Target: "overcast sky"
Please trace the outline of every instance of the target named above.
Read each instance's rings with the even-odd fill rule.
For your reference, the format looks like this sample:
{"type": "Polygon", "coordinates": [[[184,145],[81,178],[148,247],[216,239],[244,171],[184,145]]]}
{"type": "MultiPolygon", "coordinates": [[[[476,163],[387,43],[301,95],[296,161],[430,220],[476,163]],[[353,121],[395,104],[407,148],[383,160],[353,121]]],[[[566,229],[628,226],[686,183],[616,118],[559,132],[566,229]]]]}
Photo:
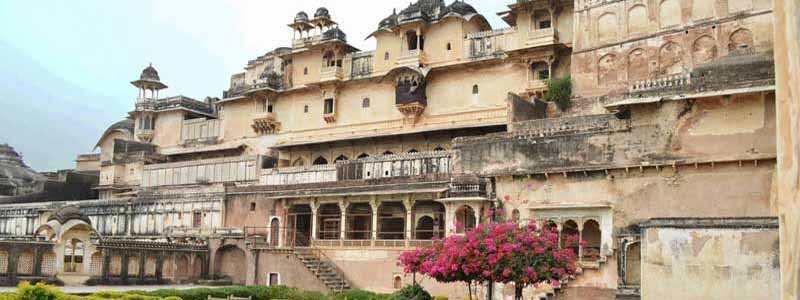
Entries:
{"type": "MultiPolygon", "coordinates": [[[[290,45],[292,30],[286,26],[298,11],[303,10],[312,15],[319,6],[327,6],[333,18],[347,34],[349,43],[363,50],[374,50],[375,42],[364,38],[395,8],[402,9],[409,5],[410,0],[302,0],[286,1],[264,0],[233,1],[203,0],[142,0],[118,1],[96,0],[58,1],[32,0],[18,1],[4,0],[0,2],[0,131],[0,143],[8,143],[24,155],[25,161],[38,171],[73,168],[76,154],[91,153],[98,138],[109,125],[124,118],[133,107],[137,91],[130,84],[151,61],[162,79],[170,88],[160,95],[184,95],[200,100],[208,96],[220,96],[228,84],[230,75],[241,71],[248,61],[277,47],[290,45]]],[[[506,26],[495,13],[503,10],[513,0],[474,0],[469,2],[487,18],[494,28],[506,26]]]]}

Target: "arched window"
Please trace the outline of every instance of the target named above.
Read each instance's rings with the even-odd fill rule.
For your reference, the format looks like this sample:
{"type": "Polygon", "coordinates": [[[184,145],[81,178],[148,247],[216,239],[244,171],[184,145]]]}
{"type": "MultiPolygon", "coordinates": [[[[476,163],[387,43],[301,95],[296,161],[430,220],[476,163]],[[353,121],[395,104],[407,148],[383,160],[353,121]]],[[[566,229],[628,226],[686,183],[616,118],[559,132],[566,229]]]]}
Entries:
{"type": "Polygon", "coordinates": [[[370,98],[364,98],[362,101],[362,108],[369,108],[370,106],[370,98]]]}
{"type": "Polygon", "coordinates": [[[328,163],[328,162],[325,158],[320,156],[314,160],[313,165],[327,165],[328,163]]]}
{"type": "Polygon", "coordinates": [[[389,52],[385,52],[384,56],[384,60],[387,60],[388,61],[390,57],[390,56],[389,52]]]}
{"type": "Polygon", "coordinates": [[[447,151],[443,148],[441,147],[437,147],[432,151],[436,152],[447,151]]]}
{"type": "Polygon", "coordinates": [[[356,158],[361,159],[368,158],[369,156],[368,154],[364,153],[361,154],[356,158]]]}
{"type": "Polygon", "coordinates": [[[384,152],[383,155],[386,156],[393,155],[395,154],[391,151],[388,150],[384,152]]]}
{"type": "Polygon", "coordinates": [[[601,230],[598,222],[594,220],[587,220],[584,224],[582,232],[582,239],[587,244],[583,248],[582,254],[582,258],[588,260],[593,261],[597,260],[600,256],[601,252],[601,230]]]}
{"type": "Polygon", "coordinates": [[[477,95],[479,93],[479,89],[478,85],[473,85],[472,89],[472,93],[473,95],[477,95]]]}
{"type": "Polygon", "coordinates": [[[418,153],[419,151],[415,149],[410,149],[412,150],[408,150],[407,153],[410,154],[418,153]]]}
{"type": "Polygon", "coordinates": [[[73,239],[65,246],[64,259],[64,272],[77,272],[81,271],[81,266],[83,263],[84,249],[84,245],[82,241],[78,239],[73,239]]]}
{"type": "Polygon", "coordinates": [[[270,223],[270,245],[274,247],[278,247],[279,246],[280,238],[280,222],[278,218],[273,218],[270,223]]]}
{"type": "Polygon", "coordinates": [[[349,160],[349,158],[343,155],[341,155],[337,157],[334,161],[334,163],[341,161],[345,161],[349,160]]]}
{"type": "Polygon", "coordinates": [[[451,43],[447,43],[446,48],[447,51],[450,51],[452,48],[451,43]]]}

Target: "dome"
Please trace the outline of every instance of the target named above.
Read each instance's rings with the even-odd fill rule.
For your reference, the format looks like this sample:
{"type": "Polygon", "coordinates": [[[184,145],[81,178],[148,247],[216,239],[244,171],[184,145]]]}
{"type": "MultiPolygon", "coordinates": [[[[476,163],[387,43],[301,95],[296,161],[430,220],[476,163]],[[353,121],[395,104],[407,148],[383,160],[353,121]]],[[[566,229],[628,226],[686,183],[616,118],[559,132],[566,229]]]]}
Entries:
{"type": "Polygon", "coordinates": [[[306,23],[309,21],[308,16],[304,11],[301,11],[297,13],[294,20],[295,23],[306,23]]]}
{"type": "Polygon", "coordinates": [[[379,28],[387,28],[396,26],[398,24],[396,11],[395,13],[394,11],[393,14],[382,20],[379,24],[379,28]]]}
{"type": "Polygon", "coordinates": [[[160,81],[160,78],[158,73],[156,69],[151,65],[148,66],[148,67],[143,70],[140,76],[140,80],[156,81],[160,81]]]}
{"type": "Polygon", "coordinates": [[[314,15],[314,18],[320,18],[331,19],[330,14],[327,8],[324,7],[319,7],[314,15]]]}
{"type": "Polygon", "coordinates": [[[468,4],[463,1],[456,1],[446,8],[446,12],[449,13],[456,13],[463,16],[466,15],[472,14],[476,14],[478,12],[472,6],[468,4]]]}
{"type": "Polygon", "coordinates": [[[131,119],[124,119],[113,124],[107,128],[101,136],[97,143],[94,147],[99,147],[103,140],[109,135],[115,132],[119,132],[122,133],[130,139],[133,139],[133,135],[135,128],[135,121],[131,119]]]}
{"type": "Polygon", "coordinates": [[[88,217],[83,214],[77,206],[64,206],[66,207],[59,208],[53,215],[48,218],[48,222],[54,220],[58,221],[62,225],[66,223],[71,220],[79,220],[91,225],[91,221],[88,217]]]}

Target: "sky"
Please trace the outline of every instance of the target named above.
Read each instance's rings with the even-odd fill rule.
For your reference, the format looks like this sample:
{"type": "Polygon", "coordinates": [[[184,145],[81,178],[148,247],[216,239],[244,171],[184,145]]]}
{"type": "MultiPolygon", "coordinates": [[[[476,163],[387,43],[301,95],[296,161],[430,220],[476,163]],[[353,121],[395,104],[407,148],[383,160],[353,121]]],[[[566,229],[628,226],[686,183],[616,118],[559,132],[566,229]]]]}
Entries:
{"type": "MultiPolygon", "coordinates": [[[[112,123],[124,119],[133,108],[138,91],[130,84],[150,62],[158,70],[162,81],[170,87],[160,96],[183,95],[201,100],[208,96],[220,97],[232,74],[242,72],[247,62],[277,47],[290,46],[293,31],[286,26],[301,9],[311,15],[321,6],[328,7],[332,17],[348,36],[348,42],[362,50],[374,50],[375,41],[365,39],[394,8],[400,10],[408,6],[411,0],[302,0],[286,1],[264,0],[139,0],[118,1],[96,0],[58,1],[34,0],[0,0],[0,144],[7,143],[23,155],[25,162],[39,172],[73,168],[78,154],[95,152],[94,146],[102,133],[112,123]]],[[[506,26],[495,13],[504,10],[513,0],[473,0],[468,2],[487,18],[495,29],[506,26]]]]}

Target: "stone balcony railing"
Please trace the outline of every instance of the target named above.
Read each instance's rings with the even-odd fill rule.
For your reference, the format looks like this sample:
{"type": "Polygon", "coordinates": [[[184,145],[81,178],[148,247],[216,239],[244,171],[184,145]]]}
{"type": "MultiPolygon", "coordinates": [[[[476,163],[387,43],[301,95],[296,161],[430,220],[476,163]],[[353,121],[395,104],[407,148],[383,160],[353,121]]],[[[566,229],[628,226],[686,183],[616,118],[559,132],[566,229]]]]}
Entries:
{"type": "Polygon", "coordinates": [[[218,183],[235,182],[252,182],[257,181],[257,168],[258,156],[242,156],[191,161],[170,163],[145,165],[142,172],[141,186],[146,188],[164,186],[192,185],[218,183]]]}
{"type": "Polygon", "coordinates": [[[529,47],[536,47],[550,45],[557,43],[557,37],[554,28],[550,27],[552,28],[532,30],[530,32],[529,30],[527,42],[524,44],[529,47]]]}
{"type": "Polygon", "coordinates": [[[294,167],[263,170],[260,184],[265,185],[293,185],[355,180],[365,180],[402,177],[411,177],[432,174],[449,174],[452,153],[445,151],[431,152],[371,157],[355,160],[341,161],[334,164],[303,167],[294,167]]]}
{"type": "Polygon", "coordinates": [[[343,67],[333,66],[331,67],[325,67],[321,69],[320,74],[320,82],[324,82],[339,81],[343,80],[344,76],[343,67]]]}
{"type": "Polygon", "coordinates": [[[526,91],[530,93],[541,93],[546,92],[548,88],[546,79],[545,80],[531,79],[533,80],[528,80],[525,86],[526,91]]]}
{"type": "Polygon", "coordinates": [[[683,73],[679,74],[675,74],[634,82],[629,88],[629,93],[659,92],[657,91],[677,90],[687,88],[692,84],[691,74],[687,73],[683,73]]]}
{"type": "Polygon", "coordinates": [[[409,50],[399,56],[396,63],[397,66],[417,68],[428,63],[426,55],[424,51],[418,50],[409,50]]]}
{"type": "Polygon", "coordinates": [[[504,29],[491,30],[467,34],[465,42],[465,53],[468,53],[471,59],[490,58],[500,56],[516,42],[517,33],[516,28],[502,28],[504,29]]]}

